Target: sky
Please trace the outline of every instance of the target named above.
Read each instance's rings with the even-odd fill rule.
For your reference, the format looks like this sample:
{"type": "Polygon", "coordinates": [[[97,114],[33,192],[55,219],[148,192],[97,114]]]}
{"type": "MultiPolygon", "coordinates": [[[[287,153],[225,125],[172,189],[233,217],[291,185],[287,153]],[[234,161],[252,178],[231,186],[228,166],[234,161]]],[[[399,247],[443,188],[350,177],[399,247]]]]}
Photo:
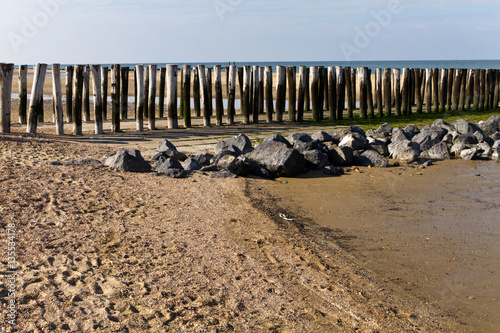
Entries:
{"type": "Polygon", "coordinates": [[[0,0],[0,62],[35,64],[39,62],[71,64],[82,63],[146,63],[296,61],[394,60],[445,60],[500,59],[500,23],[500,0],[360,0],[343,1],[327,0],[126,0],[0,0]]]}

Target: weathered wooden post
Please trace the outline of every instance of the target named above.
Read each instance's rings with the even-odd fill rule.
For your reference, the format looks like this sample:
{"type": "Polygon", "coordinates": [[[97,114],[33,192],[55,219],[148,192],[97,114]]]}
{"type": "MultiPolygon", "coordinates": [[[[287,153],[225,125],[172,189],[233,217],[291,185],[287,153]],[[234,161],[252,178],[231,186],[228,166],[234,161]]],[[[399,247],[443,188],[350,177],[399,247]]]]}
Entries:
{"type": "Polygon", "coordinates": [[[486,86],[485,77],[485,71],[484,69],[480,69],[479,72],[479,87],[480,91],[479,100],[479,110],[481,111],[485,109],[485,84],[486,86]]]}
{"type": "Polygon", "coordinates": [[[410,69],[406,68],[403,68],[402,73],[403,81],[402,79],[401,94],[401,106],[402,114],[404,115],[408,115],[408,109],[411,107],[410,102],[411,98],[409,97],[410,93],[410,69]]]}
{"type": "Polygon", "coordinates": [[[382,81],[383,89],[384,103],[385,115],[387,116],[391,116],[392,110],[391,112],[392,106],[392,92],[391,73],[391,69],[389,68],[384,68],[383,71],[382,81]]]}
{"type": "Polygon", "coordinates": [[[27,123],[27,106],[28,108],[27,99],[27,77],[28,65],[19,65],[19,100],[20,98],[19,105],[19,122],[22,126],[27,123]]]}
{"type": "Polygon", "coordinates": [[[455,70],[454,68],[449,68],[448,70],[447,79],[447,83],[446,88],[447,86],[446,97],[447,95],[446,99],[447,109],[450,113],[452,110],[452,98],[453,86],[455,70]]]}
{"type": "Polygon", "coordinates": [[[111,66],[111,105],[112,127],[112,132],[120,132],[120,65],[116,64],[111,66]]]}
{"type": "Polygon", "coordinates": [[[395,110],[395,115],[397,116],[401,116],[401,104],[402,100],[401,95],[400,81],[401,77],[401,73],[400,69],[395,69],[393,70],[394,76],[394,90],[395,110]]]}
{"type": "Polygon", "coordinates": [[[486,79],[485,92],[485,108],[490,110],[493,103],[492,98],[493,89],[492,86],[493,81],[492,78],[492,73],[491,69],[486,69],[485,74],[486,79]]]}
{"type": "Polygon", "coordinates": [[[74,104],[72,109],[73,111],[73,135],[82,135],[82,113],[83,91],[84,70],[84,66],[80,65],[76,65],[74,71],[75,78],[74,81],[74,104]]]}
{"type": "Polygon", "coordinates": [[[311,111],[311,107],[310,90],[310,68],[306,66],[305,88],[306,86],[304,98],[305,108],[304,110],[307,111],[311,111]]]}
{"type": "Polygon", "coordinates": [[[260,71],[259,66],[253,66],[253,89],[252,93],[253,99],[252,107],[253,123],[257,124],[259,121],[259,107],[260,85],[260,78],[259,80],[260,71]]]}
{"type": "Polygon", "coordinates": [[[251,66],[250,71],[250,77],[249,96],[249,105],[248,109],[249,117],[252,117],[253,119],[253,112],[254,100],[253,96],[254,82],[253,69],[251,66]]]}
{"type": "Polygon", "coordinates": [[[479,110],[480,100],[480,69],[475,69],[473,70],[474,82],[473,86],[474,92],[473,104],[473,108],[474,112],[479,110]]]}
{"type": "Polygon", "coordinates": [[[66,66],[66,79],[65,83],[66,95],[66,118],[69,123],[73,122],[73,109],[72,111],[73,105],[73,82],[74,70],[74,66],[66,66]]]}
{"type": "Polygon", "coordinates": [[[190,82],[191,80],[191,65],[184,65],[182,73],[183,76],[182,81],[182,108],[181,112],[184,118],[184,125],[187,129],[191,127],[191,92],[190,94],[191,88],[190,82]]]}
{"type": "Polygon", "coordinates": [[[251,69],[250,66],[244,66],[243,79],[243,91],[241,107],[243,116],[243,122],[244,124],[248,124],[250,122],[249,117],[250,111],[251,113],[250,107],[251,103],[250,102],[250,98],[251,94],[250,89],[251,69]]]}
{"type": "Polygon", "coordinates": [[[238,67],[237,70],[237,77],[239,89],[239,93],[241,108],[240,112],[242,113],[243,98],[244,90],[244,67],[238,67]]]}
{"type": "MultiPolygon", "coordinates": [[[[351,85],[352,93],[351,91],[352,101],[352,108],[354,111],[357,107],[357,91],[356,93],[357,87],[356,83],[357,81],[357,77],[356,69],[352,68],[351,69],[351,85]]],[[[351,119],[353,116],[352,114],[352,116],[351,119]]]]}
{"type": "MultiPolygon", "coordinates": [[[[329,66],[327,75],[328,77],[328,102],[329,116],[331,120],[335,121],[337,118],[337,103],[338,105],[336,98],[336,74],[335,69],[333,66],[329,66]]],[[[300,90],[299,92],[299,97],[300,95],[300,90]]]]}
{"type": "Polygon", "coordinates": [[[103,120],[107,120],[107,114],[108,94],[108,74],[109,70],[107,66],[103,66],[100,70],[101,76],[101,84],[102,104],[102,114],[103,120]]]}
{"type": "Polygon", "coordinates": [[[329,109],[329,85],[328,72],[328,68],[323,66],[323,76],[324,81],[323,88],[324,104],[323,109],[328,111],[329,109]]]}
{"type": "Polygon", "coordinates": [[[452,111],[454,112],[458,112],[459,106],[459,100],[461,87],[462,77],[462,71],[458,69],[457,68],[454,72],[454,76],[452,94],[452,111]]]}
{"type": "Polygon", "coordinates": [[[467,70],[465,69],[461,69],[461,84],[459,102],[459,106],[461,111],[465,111],[465,106],[466,100],[465,102],[466,96],[467,76],[467,70]]]}
{"type": "Polygon", "coordinates": [[[213,116],[213,93],[212,74],[212,68],[207,68],[206,66],[205,71],[206,79],[207,83],[208,101],[209,113],[210,117],[213,116]]]}
{"type": "Polygon", "coordinates": [[[374,103],[373,96],[372,77],[371,69],[367,68],[367,94],[368,112],[370,117],[373,118],[375,117],[374,103]]]}
{"type": "MultiPolygon", "coordinates": [[[[158,114],[160,119],[164,118],[165,102],[166,77],[166,67],[161,67],[160,70],[159,92],[159,97],[158,114]]],[[[184,113],[185,109],[183,106],[184,100],[181,100],[181,114],[185,117],[184,113]]],[[[183,83],[182,90],[181,94],[184,94],[184,82],[181,83],[183,83]]],[[[186,76],[183,76],[183,81],[185,77],[186,76]]],[[[188,94],[189,96],[189,91],[188,94]]],[[[181,98],[182,99],[182,95],[181,98]]]]}
{"type": "Polygon", "coordinates": [[[91,65],[92,86],[93,88],[94,108],[95,130],[95,134],[103,134],[103,130],[102,107],[102,99],[101,80],[100,65],[91,65]]]}
{"type": "Polygon", "coordinates": [[[85,65],[84,69],[83,84],[83,107],[82,105],[83,121],[85,122],[89,122],[91,121],[90,110],[90,67],[89,65],[85,65]]]}
{"type": "Polygon", "coordinates": [[[440,92],[439,87],[439,70],[438,68],[434,68],[433,70],[432,68],[432,88],[433,96],[432,94],[433,100],[433,106],[432,108],[435,113],[439,112],[439,96],[440,92]]]}
{"type": "Polygon", "coordinates": [[[193,67],[193,90],[194,108],[194,112],[196,117],[200,117],[201,115],[201,107],[200,102],[201,96],[200,92],[200,88],[199,71],[197,66],[193,67]]]}
{"type": "Polygon", "coordinates": [[[265,67],[264,78],[264,87],[265,97],[266,115],[266,119],[269,124],[273,121],[274,106],[273,91],[273,75],[272,66],[267,66],[265,67]]]}
{"type": "Polygon", "coordinates": [[[467,78],[465,98],[465,108],[466,112],[471,110],[471,105],[473,101],[474,96],[474,71],[473,69],[469,69],[467,73],[467,78]]]}
{"type": "Polygon", "coordinates": [[[500,70],[495,70],[494,73],[494,79],[495,77],[494,84],[494,88],[493,108],[496,109],[498,108],[500,96],[500,70]]]}
{"type": "Polygon", "coordinates": [[[296,66],[289,66],[287,69],[287,75],[288,97],[288,120],[292,122],[296,122],[297,120],[296,97],[297,93],[296,88],[297,87],[296,80],[296,66]]]}
{"type": "Polygon", "coordinates": [[[129,74],[130,68],[128,67],[121,67],[121,119],[123,120],[127,120],[128,118],[128,97],[129,83],[128,85],[129,79],[129,74]]]}
{"type": "MultiPolygon", "coordinates": [[[[31,95],[29,110],[27,125],[27,133],[32,134],[36,134],[38,119],[39,121],[39,114],[43,109],[43,87],[47,66],[46,64],[37,64],[35,67],[34,78],[31,95]]],[[[10,119],[9,122],[10,125],[10,119]]]]}
{"type": "Polygon", "coordinates": [[[2,63],[0,66],[0,129],[1,133],[10,133],[11,119],[11,103],[12,87],[14,68],[14,64],[8,64],[2,63]]]}
{"type": "Polygon", "coordinates": [[[441,68],[440,83],[440,109],[441,113],[446,111],[447,97],[447,93],[448,73],[448,69],[443,68],[442,70],[441,68]]]}
{"type": "Polygon", "coordinates": [[[317,103],[319,111],[319,119],[321,122],[324,118],[324,106],[325,94],[324,96],[325,90],[324,90],[326,79],[327,81],[327,70],[322,66],[320,66],[319,69],[318,93],[318,101],[317,103]]]}
{"type": "Polygon", "coordinates": [[[307,69],[308,68],[304,66],[300,66],[299,71],[299,84],[298,89],[297,110],[297,120],[298,122],[302,122],[304,118],[305,102],[305,96],[307,88],[306,83],[307,69]]]}
{"type": "Polygon", "coordinates": [[[136,79],[136,88],[137,92],[136,105],[136,127],[137,131],[143,131],[143,120],[145,99],[144,92],[144,65],[136,65],[135,75],[136,79]]]}
{"type": "MultiPolygon", "coordinates": [[[[147,102],[148,106],[148,130],[156,130],[156,98],[157,76],[157,65],[152,64],[148,66],[149,68],[149,81],[148,98],[147,102]]],[[[177,113],[177,108],[175,109],[176,113],[177,113]]],[[[177,79],[176,82],[177,84],[177,79]]],[[[177,102],[177,97],[176,100],[177,102]]]]}
{"type": "Polygon", "coordinates": [[[215,65],[214,68],[214,73],[215,95],[216,99],[215,97],[216,106],[215,110],[216,116],[216,125],[218,126],[222,126],[223,124],[222,120],[224,111],[223,100],[222,76],[221,66],[219,65],[215,65]]]}
{"type": "Polygon", "coordinates": [[[56,135],[64,135],[64,122],[63,118],[62,95],[61,77],[60,68],[60,64],[52,64],[52,86],[54,111],[55,115],[56,135]]]}
{"type": "Polygon", "coordinates": [[[423,101],[422,86],[422,82],[423,78],[422,73],[418,68],[416,71],[415,69],[415,97],[417,108],[416,110],[417,114],[421,114],[423,109],[423,101]]]}
{"type": "Polygon", "coordinates": [[[383,102],[382,75],[382,71],[381,67],[376,69],[375,80],[375,96],[378,112],[378,116],[381,117],[383,116],[383,102]]]}
{"type": "Polygon", "coordinates": [[[352,89],[351,72],[351,68],[347,66],[348,67],[344,67],[345,87],[346,91],[345,95],[347,104],[348,117],[350,120],[353,116],[353,110],[355,103],[354,101],[353,103],[352,89]]]}
{"type": "Polygon", "coordinates": [[[310,96],[312,104],[312,117],[313,121],[319,121],[320,119],[319,93],[319,74],[320,68],[317,66],[312,66],[310,72],[310,96]]]}
{"type": "Polygon", "coordinates": [[[265,69],[264,67],[260,67],[259,70],[259,93],[258,106],[259,114],[264,114],[265,95],[264,86],[264,75],[265,69]]]}
{"type": "Polygon", "coordinates": [[[359,114],[362,119],[366,119],[367,117],[367,68],[365,67],[359,67],[357,68],[358,74],[358,78],[357,82],[360,95],[359,114]]]}
{"type": "Polygon", "coordinates": [[[210,127],[210,104],[211,104],[209,100],[210,95],[209,95],[206,75],[205,66],[203,65],[198,65],[199,78],[200,82],[200,88],[201,96],[203,103],[203,118],[204,126],[206,127],[210,127]]]}
{"type": "Polygon", "coordinates": [[[435,93],[432,89],[432,77],[433,73],[431,68],[427,68],[425,71],[425,85],[426,83],[425,93],[426,112],[431,114],[432,110],[432,102],[433,94],[435,93]]]}
{"type": "Polygon", "coordinates": [[[283,122],[283,114],[285,110],[286,104],[286,67],[282,66],[277,66],[276,71],[277,69],[277,76],[276,99],[276,122],[280,123],[283,122]]]}
{"type": "Polygon", "coordinates": [[[144,107],[144,113],[143,118],[148,119],[149,117],[149,108],[148,110],[149,104],[149,66],[145,66],[144,69],[144,96],[145,100],[144,107]]]}
{"type": "Polygon", "coordinates": [[[230,65],[228,71],[228,101],[227,118],[227,122],[230,126],[234,124],[235,109],[236,91],[236,87],[237,77],[236,77],[238,70],[236,66],[234,65],[230,65]]]}
{"type": "Polygon", "coordinates": [[[137,73],[138,69],[137,67],[138,66],[134,67],[134,74],[133,72],[134,80],[134,113],[135,113],[134,117],[137,122],[137,116],[138,98],[138,77],[137,73]]]}
{"type": "Polygon", "coordinates": [[[178,72],[178,65],[170,64],[166,66],[166,92],[167,98],[167,127],[170,129],[174,129],[178,128],[178,114],[177,110],[178,72]]]}
{"type": "Polygon", "coordinates": [[[337,119],[339,120],[343,120],[343,115],[345,107],[345,95],[346,91],[345,82],[344,70],[341,66],[337,66],[335,67],[336,75],[336,89],[337,111],[337,119]]]}

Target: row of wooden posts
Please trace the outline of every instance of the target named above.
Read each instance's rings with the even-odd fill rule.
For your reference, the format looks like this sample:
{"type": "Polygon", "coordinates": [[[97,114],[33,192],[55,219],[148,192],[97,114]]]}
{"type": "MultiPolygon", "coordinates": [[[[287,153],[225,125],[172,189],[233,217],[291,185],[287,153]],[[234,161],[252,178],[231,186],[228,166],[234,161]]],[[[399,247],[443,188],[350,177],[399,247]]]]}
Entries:
{"type": "MultiPolygon", "coordinates": [[[[413,112],[420,113],[443,112],[447,110],[452,112],[498,108],[500,89],[500,70],[468,69],[376,69],[373,82],[370,68],[362,67],[355,68],[345,67],[300,67],[297,80],[297,68],[278,66],[276,88],[274,88],[272,67],[247,66],[239,68],[232,65],[225,68],[227,104],[226,114],[227,124],[234,124],[236,92],[236,82],[239,86],[243,123],[259,123],[259,114],[266,113],[268,122],[282,122],[288,99],[288,120],[292,122],[304,121],[304,111],[312,111],[312,120],[319,121],[324,119],[326,109],[331,120],[352,119],[359,99],[359,117],[364,118],[379,116],[408,115],[413,112]]],[[[183,118],[185,127],[191,127],[191,113],[203,117],[204,126],[210,126],[213,112],[212,80],[215,86],[215,113],[216,125],[222,125],[224,115],[222,77],[222,67],[206,68],[203,64],[196,67],[184,65],[181,70],[180,109],[177,105],[178,94],[177,79],[179,69],[177,65],[170,65],[160,68],[159,91],[159,105],[156,109],[156,98],[158,65],[137,65],[133,70],[136,130],[143,131],[146,117],[150,131],[156,129],[155,119],[164,117],[165,90],[167,99],[166,112],[168,128],[179,128],[178,113],[183,118]],[[191,108],[191,92],[195,104],[191,108]]],[[[108,78],[108,68],[97,65],[66,66],[66,121],[73,124],[73,134],[82,135],[82,121],[90,121],[89,87],[91,78],[94,98],[93,109],[96,134],[102,134],[107,112],[108,78]]],[[[27,65],[19,65],[19,122],[27,125],[27,133],[36,133],[38,121],[43,121],[43,87],[47,68],[47,64],[37,64],[35,68],[31,99],[28,107],[27,94],[27,65]]],[[[111,120],[113,132],[120,131],[120,120],[127,120],[128,106],[128,87],[130,68],[117,65],[111,65],[111,120]]],[[[14,64],[0,64],[0,103],[1,119],[0,130],[4,133],[10,132],[10,109],[14,64]]],[[[52,68],[54,120],[58,136],[63,134],[63,111],[61,77],[61,66],[53,63],[52,68]]]]}

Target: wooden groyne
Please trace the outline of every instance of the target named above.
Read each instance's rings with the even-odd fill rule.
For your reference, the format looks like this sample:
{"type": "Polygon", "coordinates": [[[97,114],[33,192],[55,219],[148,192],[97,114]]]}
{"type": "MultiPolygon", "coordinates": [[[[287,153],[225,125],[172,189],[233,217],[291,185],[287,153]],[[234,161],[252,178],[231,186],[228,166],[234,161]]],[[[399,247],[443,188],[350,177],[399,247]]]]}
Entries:
{"type": "Polygon", "coordinates": [[[37,64],[34,68],[33,79],[28,78],[28,66],[0,63],[0,129],[3,134],[11,131],[11,101],[15,74],[17,74],[19,99],[19,123],[26,126],[27,133],[36,133],[38,123],[44,121],[43,97],[51,94],[53,102],[52,120],[57,134],[62,136],[64,122],[73,124],[73,135],[82,135],[82,122],[95,122],[95,134],[103,134],[103,121],[111,119],[111,132],[120,132],[120,122],[130,120],[129,105],[132,99],[137,131],[143,131],[145,118],[149,130],[156,130],[156,119],[166,118],[169,129],[179,128],[180,118],[184,127],[191,127],[191,117],[202,117],[204,126],[209,127],[215,121],[215,126],[234,125],[236,114],[241,114],[243,124],[257,123],[264,120],[268,122],[301,122],[308,118],[318,122],[325,119],[341,123],[345,119],[428,113],[475,111],[498,108],[500,96],[500,70],[495,69],[413,68],[379,68],[372,72],[366,67],[289,67],[278,66],[273,74],[272,67],[247,66],[239,68],[235,66],[207,68],[203,65],[193,67],[189,66],[167,65],[163,67],[138,65],[132,69],[115,64],[109,68],[98,65],[83,65],[67,66],[63,71],[58,63],[49,67],[45,64],[37,64]],[[30,100],[27,93],[28,83],[32,85],[30,100]],[[45,80],[47,73],[52,75],[52,80],[45,80]],[[63,92],[61,79],[64,75],[65,79],[63,92]],[[112,99],[108,109],[108,92],[112,99]]]}

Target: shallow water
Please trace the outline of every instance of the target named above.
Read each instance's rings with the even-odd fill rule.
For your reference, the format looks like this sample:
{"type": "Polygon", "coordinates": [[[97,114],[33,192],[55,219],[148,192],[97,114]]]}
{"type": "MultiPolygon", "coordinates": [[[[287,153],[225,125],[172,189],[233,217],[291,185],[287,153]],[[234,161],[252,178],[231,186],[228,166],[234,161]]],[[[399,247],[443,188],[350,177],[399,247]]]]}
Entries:
{"type": "Polygon", "coordinates": [[[442,162],[425,169],[413,168],[363,169],[338,178],[328,178],[317,172],[288,180],[288,184],[282,184],[283,178],[266,186],[272,195],[283,198],[282,204],[292,210],[341,235],[335,242],[351,253],[361,266],[371,272],[383,288],[398,293],[406,293],[435,308],[441,315],[454,318],[459,324],[456,330],[467,332],[500,332],[500,163],[492,161],[471,162],[455,160],[442,162]]]}

